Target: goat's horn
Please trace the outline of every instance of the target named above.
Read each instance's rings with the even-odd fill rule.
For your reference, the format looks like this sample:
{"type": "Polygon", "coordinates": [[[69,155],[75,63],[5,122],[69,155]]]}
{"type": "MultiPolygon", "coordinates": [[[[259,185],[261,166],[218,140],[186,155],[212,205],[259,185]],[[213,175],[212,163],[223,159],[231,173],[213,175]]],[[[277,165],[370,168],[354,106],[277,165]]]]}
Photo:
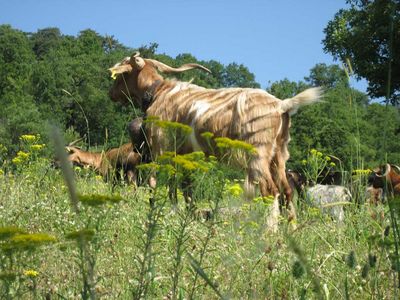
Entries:
{"type": "Polygon", "coordinates": [[[69,147],[73,146],[84,139],[85,137],[86,136],[82,137],[68,144],[68,146],[71,146],[69,147]]]}
{"type": "Polygon", "coordinates": [[[390,164],[386,164],[386,168],[385,173],[381,176],[386,177],[388,175],[391,170],[391,168],[390,164]]]}
{"type": "Polygon", "coordinates": [[[144,59],[141,56],[140,58],[140,53],[137,51],[131,56],[130,63],[134,69],[135,68],[139,70],[143,69],[143,68],[145,65],[146,64],[144,59]]]}
{"type": "Polygon", "coordinates": [[[400,167],[396,165],[391,165],[394,167],[400,172],[400,167]]]}
{"type": "Polygon", "coordinates": [[[156,66],[159,71],[165,73],[177,73],[186,71],[192,69],[197,68],[205,71],[209,73],[211,73],[211,71],[207,68],[199,64],[193,63],[184,64],[178,68],[174,68],[167,65],[156,60],[151,59],[147,59],[145,60],[150,62],[155,66],[156,66]]]}
{"type": "Polygon", "coordinates": [[[65,150],[69,153],[73,152],[72,147],[73,146],[67,146],[66,145],[65,150]]]}

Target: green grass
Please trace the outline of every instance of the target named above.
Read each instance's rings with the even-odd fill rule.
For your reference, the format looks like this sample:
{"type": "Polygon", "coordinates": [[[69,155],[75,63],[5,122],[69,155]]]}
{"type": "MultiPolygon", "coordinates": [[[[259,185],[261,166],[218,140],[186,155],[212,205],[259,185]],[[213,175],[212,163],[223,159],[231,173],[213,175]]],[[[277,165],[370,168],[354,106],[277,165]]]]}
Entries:
{"type": "Polygon", "coordinates": [[[11,266],[6,248],[7,240],[1,240],[0,283],[8,289],[8,296],[29,299],[51,295],[55,299],[84,298],[127,299],[144,297],[150,299],[174,298],[215,299],[220,298],[269,299],[278,298],[301,299],[319,298],[328,299],[394,299],[398,293],[396,269],[393,265],[394,247],[391,229],[385,237],[385,228],[390,225],[390,214],[385,206],[376,207],[347,205],[345,222],[341,225],[321,214],[318,209],[301,204],[296,230],[282,218],[278,233],[270,233],[265,226],[265,211],[269,209],[262,201],[246,202],[226,183],[220,173],[209,174],[197,190],[196,199],[199,207],[213,209],[215,218],[206,221],[187,209],[180,195],[178,207],[171,207],[165,187],[157,188],[154,206],[149,205],[151,194],[147,188],[121,185],[112,190],[111,186],[86,170],[80,170],[76,176],[77,190],[82,195],[120,195],[123,201],[94,206],[80,204],[78,215],[71,206],[68,193],[60,170],[49,169],[46,161],[39,160],[17,172],[0,175],[0,227],[13,226],[31,233],[47,233],[58,240],[29,250],[13,250],[11,266]],[[90,228],[95,234],[81,246],[66,235],[83,228],[90,228]],[[94,290],[84,296],[83,272],[91,276],[87,286],[94,290]],[[13,272],[12,279],[5,279],[7,272],[13,272]],[[32,276],[29,270],[39,272],[32,276]],[[372,213],[379,217],[371,217],[372,213]]]}

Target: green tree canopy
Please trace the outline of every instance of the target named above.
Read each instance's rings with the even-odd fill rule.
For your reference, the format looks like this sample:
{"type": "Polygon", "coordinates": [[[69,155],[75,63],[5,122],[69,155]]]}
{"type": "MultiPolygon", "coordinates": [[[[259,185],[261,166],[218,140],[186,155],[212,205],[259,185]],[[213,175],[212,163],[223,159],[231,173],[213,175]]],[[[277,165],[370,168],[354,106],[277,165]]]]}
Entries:
{"type": "Polygon", "coordinates": [[[336,58],[344,62],[348,59],[356,75],[368,79],[368,92],[374,98],[387,96],[388,91],[390,100],[393,105],[399,104],[400,96],[400,1],[396,0],[367,1],[353,0],[347,0],[351,8],[340,10],[324,29],[325,37],[323,41],[325,51],[330,53],[336,58]]]}

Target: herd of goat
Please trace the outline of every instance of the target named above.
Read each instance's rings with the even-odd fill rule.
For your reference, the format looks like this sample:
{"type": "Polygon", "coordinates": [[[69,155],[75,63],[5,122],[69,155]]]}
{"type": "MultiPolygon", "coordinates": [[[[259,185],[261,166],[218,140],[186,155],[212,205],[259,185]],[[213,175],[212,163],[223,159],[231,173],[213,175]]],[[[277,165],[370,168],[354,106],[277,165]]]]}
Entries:
{"type": "MultiPolygon", "coordinates": [[[[288,145],[290,138],[290,118],[300,107],[318,102],[322,94],[321,88],[310,88],[291,98],[281,100],[261,89],[239,88],[208,89],[186,82],[163,78],[159,73],[178,73],[193,69],[211,72],[206,68],[198,64],[185,64],[177,68],[171,67],[156,60],[143,58],[137,52],[109,69],[115,81],[109,93],[111,99],[124,105],[132,104],[143,111],[145,117],[155,117],[163,121],[179,122],[191,127],[192,131],[183,144],[176,151],[179,155],[202,150],[206,155],[213,154],[217,143],[205,139],[201,133],[210,132],[216,137],[225,137],[243,141],[254,146],[257,151],[249,160],[238,161],[246,172],[245,189],[247,198],[253,197],[257,185],[262,196],[273,196],[274,200],[267,222],[271,229],[276,230],[280,211],[280,204],[289,210],[289,219],[297,218],[292,200],[294,191],[303,192],[306,182],[303,175],[286,169],[286,163],[289,158],[288,145]]],[[[154,160],[164,152],[168,143],[168,137],[160,127],[137,118],[130,123],[128,128],[131,138],[131,142],[103,153],[88,152],[72,145],[68,146],[69,160],[76,164],[94,167],[104,178],[110,178],[120,171],[129,183],[136,182],[136,165],[154,160]]],[[[373,202],[380,201],[384,190],[394,194],[400,194],[400,176],[396,166],[387,164],[374,170],[370,176],[368,191],[373,202]]],[[[317,184],[307,187],[307,195],[322,205],[331,202],[349,202],[351,197],[349,190],[339,184],[335,178],[328,179],[328,184],[317,184]]],[[[340,209],[332,214],[340,220],[344,217],[340,209]]],[[[149,182],[150,186],[154,187],[156,181],[153,177],[149,182]]]]}

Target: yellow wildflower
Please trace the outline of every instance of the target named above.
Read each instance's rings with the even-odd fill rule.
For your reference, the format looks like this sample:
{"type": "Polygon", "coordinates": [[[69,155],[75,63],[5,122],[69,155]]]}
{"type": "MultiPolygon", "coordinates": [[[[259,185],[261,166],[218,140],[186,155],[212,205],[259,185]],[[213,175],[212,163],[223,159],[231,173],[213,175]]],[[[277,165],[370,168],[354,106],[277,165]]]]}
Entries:
{"type": "Polygon", "coordinates": [[[214,134],[210,132],[205,132],[201,134],[202,137],[206,139],[210,139],[214,137],[214,134]]]}
{"type": "Polygon", "coordinates": [[[12,159],[12,162],[17,165],[22,163],[22,160],[18,157],[16,157],[12,159]]]}
{"type": "Polygon", "coordinates": [[[30,269],[28,270],[24,270],[23,274],[28,277],[32,277],[32,278],[36,277],[39,273],[37,271],[30,269]]]}
{"type": "Polygon", "coordinates": [[[301,165],[306,165],[307,164],[307,160],[303,159],[301,163],[303,164],[301,165]]]}
{"type": "Polygon", "coordinates": [[[337,165],[333,162],[331,162],[330,165],[332,167],[336,166],[337,165]]]}
{"type": "Polygon", "coordinates": [[[214,139],[217,144],[218,149],[219,148],[224,148],[242,150],[252,154],[257,154],[257,152],[256,148],[252,145],[248,143],[238,140],[234,140],[224,137],[220,137],[214,139]]]}
{"type": "Polygon", "coordinates": [[[229,193],[233,196],[240,196],[243,192],[243,190],[240,185],[236,183],[227,188],[229,189],[227,189],[229,193]]]}
{"type": "Polygon", "coordinates": [[[23,160],[27,159],[29,157],[29,153],[22,151],[18,151],[17,156],[23,160]]]}
{"type": "Polygon", "coordinates": [[[317,155],[317,152],[319,152],[315,149],[311,149],[310,152],[312,155],[317,155]]]}
{"type": "Polygon", "coordinates": [[[39,151],[44,148],[45,144],[34,144],[30,146],[30,149],[34,151],[39,151]]]}
{"type": "Polygon", "coordinates": [[[97,206],[105,204],[117,203],[121,201],[122,197],[118,195],[114,195],[108,196],[110,195],[94,194],[90,194],[88,195],[78,195],[78,199],[82,204],[90,206],[97,206]]]}
{"type": "Polygon", "coordinates": [[[373,171],[369,169],[364,170],[362,169],[358,169],[353,171],[355,174],[356,175],[368,175],[373,171]]]}
{"type": "Polygon", "coordinates": [[[36,141],[39,136],[40,135],[34,136],[36,135],[32,135],[26,134],[28,135],[24,135],[20,136],[20,140],[23,141],[28,142],[32,142],[36,141]]]}

